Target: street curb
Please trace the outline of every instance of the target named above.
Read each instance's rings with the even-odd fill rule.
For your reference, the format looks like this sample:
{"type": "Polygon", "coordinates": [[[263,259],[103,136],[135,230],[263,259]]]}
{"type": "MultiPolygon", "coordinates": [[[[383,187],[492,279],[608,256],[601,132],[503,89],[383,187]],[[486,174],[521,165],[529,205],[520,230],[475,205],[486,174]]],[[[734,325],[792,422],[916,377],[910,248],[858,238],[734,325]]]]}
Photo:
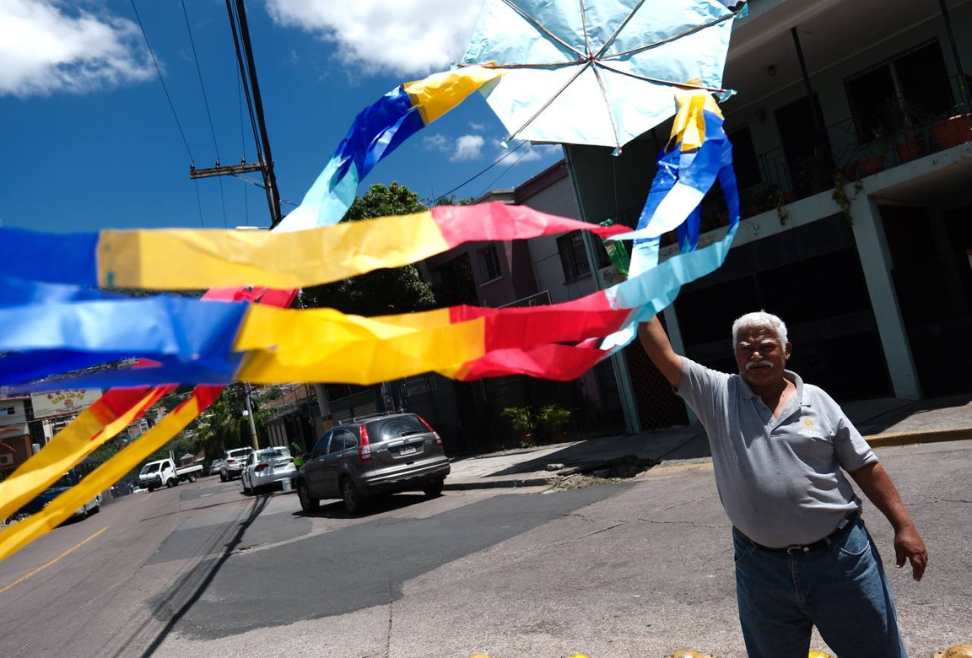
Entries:
{"type": "Polygon", "coordinates": [[[552,477],[539,477],[537,478],[530,478],[510,480],[481,481],[471,481],[449,482],[447,478],[444,488],[446,490],[466,490],[489,489],[547,486],[554,484],[558,478],[552,477]]]}
{"type": "MultiPolygon", "coordinates": [[[[938,430],[915,432],[883,433],[864,437],[871,448],[878,449],[888,447],[934,443],[952,441],[972,440],[972,428],[962,428],[958,429],[938,430]]],[[[551,486],[557,483],[559,476],[540,477],[502,480],[481,480],[452,482],[446,481],[444,489],[458,491],[492,489],[513,489],[517,488],[551,486]]],[[[679,460],[669,461],[662,459],[662,463],[648,470],[654,471],[664,464],[671,468],[678,465],[679,460]]]]}
{"type": "Polygon", "coordinates": [[[873,449],[874,448],[954,441],[968,440],[972,439],[972,428],[962,428],[960,429],[936,430],[921,432],[909,432],[887,433],[863,437],[873,449]]]}

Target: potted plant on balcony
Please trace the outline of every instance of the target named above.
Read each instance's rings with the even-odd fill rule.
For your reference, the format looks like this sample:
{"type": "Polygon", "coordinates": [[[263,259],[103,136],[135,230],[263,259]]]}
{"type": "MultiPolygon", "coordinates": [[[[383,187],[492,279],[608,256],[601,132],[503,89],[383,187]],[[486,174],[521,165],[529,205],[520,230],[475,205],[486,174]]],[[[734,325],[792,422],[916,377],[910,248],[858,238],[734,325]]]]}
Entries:
{"type": "Polygon", "coordinates": [[[972,140],[972,113],[966,111],[954,114],[935,123],[932,127],[932,137],[937,146],[942,149],[947,149],[972,140]]]}

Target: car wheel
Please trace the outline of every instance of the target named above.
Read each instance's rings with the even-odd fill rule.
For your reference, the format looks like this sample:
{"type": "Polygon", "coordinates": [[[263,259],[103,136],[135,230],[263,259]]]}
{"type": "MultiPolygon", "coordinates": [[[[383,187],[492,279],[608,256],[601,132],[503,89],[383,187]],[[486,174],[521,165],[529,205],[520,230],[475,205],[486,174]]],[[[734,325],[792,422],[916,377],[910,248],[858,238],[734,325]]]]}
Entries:
{"type": "Polygon", "coordinates": [[[346,511],[351,515],[355,515],[361,512],[364,506],[365,500],[362,494],[351,478],[347,477],[341,481],[341,493],[346,511]]]}
{"type": "Polygon", "coordinates": [[[226,473],[221,471],[219,475],[220,477],[220,481],[225,483],[226,482],[228,478],[227,479],[226,473]]]}
{"type": "Polygon", "coordinates": [[[96,504],[90,511],[89,514],[96,514],[100,512],[100,504],[96,504]]]}
{"type": "Polygon", "coordinates": [[[252,489],[245,486],[245,483],[242,488],[242,491],[244,495],[249,496],[253,495],[253,493],[254,493],[252,489]]]}
{"type": "Polygon", "coordinates": [[[148,492],[150,493],[154,492],[155,488],[156,487],[150,486],[148,487],[147,488],[148,492]]]}
{"type": "Polygon", "coordinates": [[[302,481],[298,484],[297,491],[299,500],[303,512],[308,513],[316,512],[319,508],[320,503],[319,499],[313,498],[307,488],[305,483],[302,481]]]}
{"type": "Polygon", "coordinates": [[[433,498],[441,496],[444,488],[444,478],[437,478],[427,483],[423,490],[424,494],[429,498],[433,498]]]}

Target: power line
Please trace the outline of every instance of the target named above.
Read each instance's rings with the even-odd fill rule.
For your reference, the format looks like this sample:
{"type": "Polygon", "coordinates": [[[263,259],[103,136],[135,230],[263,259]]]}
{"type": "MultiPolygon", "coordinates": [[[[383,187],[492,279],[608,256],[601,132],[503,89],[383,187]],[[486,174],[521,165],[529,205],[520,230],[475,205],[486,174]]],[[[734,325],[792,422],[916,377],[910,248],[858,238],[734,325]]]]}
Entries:
{"type": "Polygon", "coordinates": [[[513,162],[497,176],[479,193],[479,197],[481,197],[489,192],[498,182],[501,179],[508,174],[515,167],[532,151],[528,149],[522,152],[517,158],[516,161],[513,162]]]}
{"type": "Polygon", "coordinates": [[[134,0],[129,0],[131,7],[152,60],[157,74],[158,79],[165,95],[172,114],[183,142],[191,164],[194,164],[194,158],[185,133],[162,75],[159,63],[148,39],[147,34],[141,19],[134,0]]]}
{"type": "Polygon", "coordinates": [[[243,89],[253,134],[255,148],[258,156],[258,161],[263,162],[261,145],[257,130],[257,124],[253,107],[252,100],[249,88],[246,82],[247,72],[245,68],[245,59],[242,53],[240,45],[236,16],[232,7],[230,0],[226,0],[226,5],[229,18],[230,31],[234,45],[234,49],[238,64],[238,76],[243,89]]]}
{"type": "Polygon", "coordinates": [[[478,178],[487,172],[527,144],[526,140],[520,142],[513,148],[509,150],[480,171],[453,188],[443,194],[438,198],[443,198],[448,197],[455,192],[478,178]]]}
{"type": "MultiPolygon", "coordinates": [[[[238,174],[229,174],[234,178],[246,184],[265,190],[266,186],[260,182],[252,180],[238,174]]],[[[283,203],[293,207],[297,207],[301,204],[284,198],[280,198],[281,203],[283,203]]]]}
{"type": "Polygon", "coordinates": [[[199,215],[200,222],[202,227],[205,227],[205,221],[203,216],[201,200],[199,192],[199,187],[198,180],[193,180],[194,187],[195,191],[195,195],[197,203],[197,207],[199,215]]]}
{"type": "MultiPolygon", "coordinates": [[[[199,60],[191,26],[186,6],[184,0],[180,0],[188,36],[193,57],[210,129],[216,156],[216,162],[218,167],[221,160],[218,147],[218,142],[214,126],[214,123],[199,60]]],[[[228,223],[222,179],[218,180],[221,206],[224,222],[224,226],[228,226],[228,223]]]]}

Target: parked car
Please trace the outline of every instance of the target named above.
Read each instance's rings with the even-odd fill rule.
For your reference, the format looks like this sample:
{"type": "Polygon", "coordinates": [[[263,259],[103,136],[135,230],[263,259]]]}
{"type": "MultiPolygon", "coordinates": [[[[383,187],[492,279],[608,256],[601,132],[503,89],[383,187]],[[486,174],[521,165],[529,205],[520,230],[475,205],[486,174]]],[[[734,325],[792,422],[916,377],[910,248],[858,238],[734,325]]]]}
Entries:
{"type": "Polygon", "coordinates": [[[226,450],[224,463],[220,470],[220,478],[222,483],[241,476],[244,465],[248,456],[254,450],[250,446],[249,447],[226,450]]]}
{"type": "Polygon", "coordinates": [[[177,467],[171,459],[163,459],[146,463],[139,472],[139,483],[150,491],[163,486],[168,487],[177,486],[180,481],[194,482],[197,476],[202,474],[202,465],[200,464],[177,467]]]}
{"type": "Polygon", "coordinates": [[[319,439],[300,470],[297,480],[297,491],[302,509],[306,512],[318,510],[320,499],[342,498],[347,511],[352,514],[360,512],[368,499],[376,495],[421,489],[429,498],[440,495],[450,468],[440,437],[427,421],[414,413],[397,413],[361,418],[334,427],[319,439]]]}
{"type": "MultiPolygon", "coordinates": [[[[33,514],[39,512],[47,506],[52,500],[78,483],[80,479],[79,474],[74,471],[69,471],[47,489],[39,494],[18,511],[18,515],[25,514],[33,514]]],[[[102,500],[101,493],[83,505],[72,514],[73,518],[82,518],[99,512],[102,500]]]]}
{"type": "Polygon", "coordinates": [[[241,478],[243,493],[249,495],[262,488],[286,481],[291,481],[298,474],[288,447],[272,447],[251,452],[244,467],[241,478]]]}
{"type": "Polygon", "coordinates": [[[222,468],[225,463],[225,459],[220,458],[212,461],[209,468],[208,473],[210,476],[214,475],[219,474],[222,468]]]}

